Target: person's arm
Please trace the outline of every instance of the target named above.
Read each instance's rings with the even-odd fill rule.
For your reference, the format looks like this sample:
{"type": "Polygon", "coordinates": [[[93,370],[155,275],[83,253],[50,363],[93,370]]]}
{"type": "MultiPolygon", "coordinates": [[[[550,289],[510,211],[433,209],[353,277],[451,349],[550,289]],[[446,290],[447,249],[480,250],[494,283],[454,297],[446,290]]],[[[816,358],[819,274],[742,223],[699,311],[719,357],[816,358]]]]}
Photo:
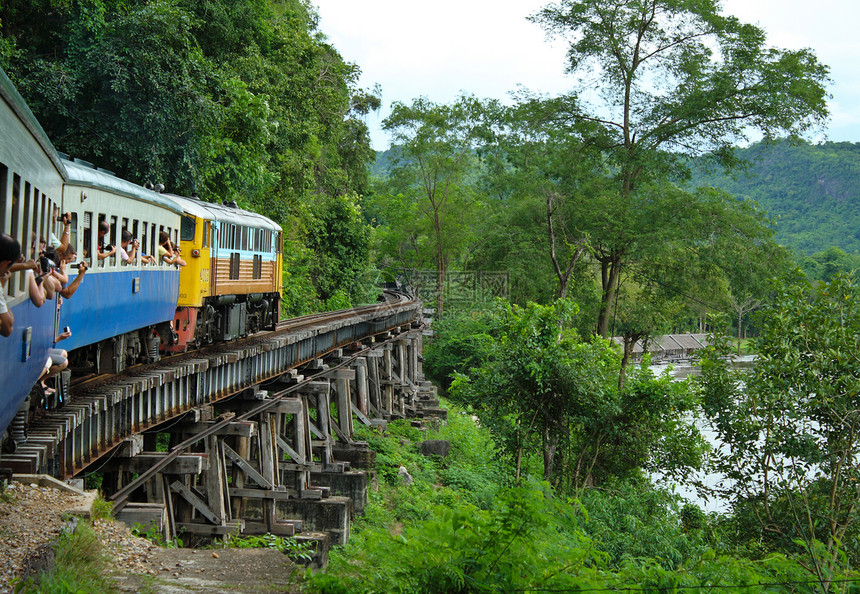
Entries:
{"type": "Polygon", "coordinates": [[[7,337],[11,335],[13,330],[14,324],[14,318],[13,314],[11,310],[7,310],[6,312],[0,315],[0,336],[7,337]]]}
{"type": "Polygon", "coordinates": [[[88,269],[85,262],[81,262],[78,269],[78,273],[76,277],[73,281],[60,291],[60,294],[67,299],[71,297],[77,290],[80,285],[87,270],[88,269]]]}
{"type": "Polygon", "coordinates": [[[102,260],[111,256],[115,255],[117,251],[117,247],[113,246],[111,250],[102,252],[98,252],[97,256],[98,260],[102,260]]]}
{"type": "Polygon", "coordinates": [[[36,307],[41,307],[45,301],[45,294],[40,284],[36,282],[36,277],[32,272],[28,274],[29,294],[31,300],[36,307]]]}
{"type": "Polygon", "coordinates": [[[64,217],[63,221],[64,229],[61,235],[60,240],[60,246],[56,248],[57,253],[62,256],[68,248],[69,244],[70,232],[69,234],[70,227],[71,217],[70,213],[64,213],[64,217]]]}
{"type": "Polygon", "coordinates": [[[18,272],[24,270],[31,270],[35,272],[39,271],[39,263],[32,259],[24,262],[17,262],[11,265],[9,269],[9,273],[13,273],[18,272]]]}
{"type": "Polygon", "coordinates": [[[54,342],[55,344],[61,341],[71,337],[71,331],[67,331],[69,332],[64,332],[56,336],[54,342]]]}
{"type": "Polygon", "coordinates": [[[68,284],[69,280],[68,274],[66,272],[66,263],[62,262],[60,266],[52,270],[51,274],[63,285],[68,284]]]}
{"type": "Polygon", "coordinates": [[[127,252],[128,258],[128,262],[133,264],[136,260],[137,248],[137,244],[136,240],[131,244],[131,248],[127,252]]]}

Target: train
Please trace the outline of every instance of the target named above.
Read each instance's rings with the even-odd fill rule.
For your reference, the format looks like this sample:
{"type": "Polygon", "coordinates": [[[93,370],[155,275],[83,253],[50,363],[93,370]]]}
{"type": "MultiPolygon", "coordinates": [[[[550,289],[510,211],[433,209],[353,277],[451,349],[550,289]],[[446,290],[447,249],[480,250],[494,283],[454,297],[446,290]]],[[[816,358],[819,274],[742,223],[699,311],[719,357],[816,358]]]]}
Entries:
{"type": "Polygon", "coordinates": [[[6,74],[0,71],[0,231],[19,241],[24,261],[45,259],[42,245],[62,244],[61,252],[78,254],[67,269],[70,285],[78,275],[84,275],[71,298],[55,297],[38,306],[29,295],[40,271],[25,270],[6,275],[3,288],[14,323],[10,337],[0,337],[0,365],[5,376],[0,383],[0,445],[11,452],[27,420],[67,401],[72,375],[119,373],[133,365],[157,361],[163,356],[241,337],[275,327],[280,319],[283,249],[283,230],[277,223],[261,215],[238,207],[235,202],[211,203],[195,197],[166,193],[161,185],[144,187],[121,178],[108,170],[58,152],[6,74]],[[53,380],[52,397],[48,398],[40,379],[57,348],[67,351],[67,367],[53,380]],[[117,247],[126,240],[128,261],[117,247]]]}

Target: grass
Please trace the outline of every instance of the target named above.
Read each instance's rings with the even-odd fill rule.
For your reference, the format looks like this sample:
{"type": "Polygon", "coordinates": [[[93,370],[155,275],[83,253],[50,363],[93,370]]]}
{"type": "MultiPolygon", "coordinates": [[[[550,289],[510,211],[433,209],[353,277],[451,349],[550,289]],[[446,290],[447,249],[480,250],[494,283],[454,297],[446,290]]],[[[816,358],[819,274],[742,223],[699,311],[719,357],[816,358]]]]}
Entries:
{"type": "Polygon", "coordinates": [[[107,577],[109,570],[109,563],[96,534],[87,524],[80,522],[75,533],[62,533],[54,543],[55,558],[52,570],[19,582],[15,586],[15,591],[25,593],[69,593],[88,592],[109,593],[116,592],[116,588],[107,577]]]}
{"type": "Polygon", "coordinates": [[[113,503],[106,500],[99,494],[93,503],[91,511],[92,520],[105,519],[109,519],[112,517],[113,509],[113,503]]]}

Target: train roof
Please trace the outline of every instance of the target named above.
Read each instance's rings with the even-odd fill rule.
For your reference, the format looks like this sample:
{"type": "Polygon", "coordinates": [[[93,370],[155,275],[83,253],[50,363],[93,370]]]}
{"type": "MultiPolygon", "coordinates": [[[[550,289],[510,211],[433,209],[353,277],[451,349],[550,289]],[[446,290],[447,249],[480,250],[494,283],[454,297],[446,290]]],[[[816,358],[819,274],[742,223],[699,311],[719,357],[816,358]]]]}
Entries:
{"type": "Polygon", "coordinates": [[[81,186],[104,190],[130,198],[156,205],[170,210],[179,214],[183,212],[182,207],[168,197],[118,177],[108,170],[97,168],[85,161],[78,159],[71,159],[63,157],[66,173],[66,184],[81,186]]]}
{"type": "Polygon", "coordinates": [[[196,198],[190,198],[169,194],[168,196],[179,204],[187,214],[206,219],[227,222],[256,228],[269,229],[275,231],[281,231],[280,225],[268,218],[260,214],[233,206],[207,202],[196,198]]]}
{"type": "Polygon", "coordinates": [[[30,109],[2,68],[0,68],[0,96],[10,107],[41,147],[61,175],[65,176],[64,166],[54,146],[30,109]]]}

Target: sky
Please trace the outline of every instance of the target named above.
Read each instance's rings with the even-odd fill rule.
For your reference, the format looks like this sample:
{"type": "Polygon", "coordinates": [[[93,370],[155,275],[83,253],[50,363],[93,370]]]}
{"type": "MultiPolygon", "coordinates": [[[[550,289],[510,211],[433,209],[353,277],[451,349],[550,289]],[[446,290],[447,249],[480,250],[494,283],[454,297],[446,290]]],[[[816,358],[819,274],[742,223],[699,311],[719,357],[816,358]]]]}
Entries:
{"type": "MultiPolygon", "coordinates": [[[[386,150],[390,141],[380,125],[394,101],[408,103],[422,95],[439,104],[454,101],[463,90],[481,98],[505,99],[520,86],[541,94],[556,95],[570,90],[573,80],[564,73],[566,44],[561,40],[548,40],[540,26],[525,19],[546,4],[548,0],[437,0],[429,3],[412,0],[310,0],[318,7],[321,30],[346,61],[357,64],[362,71],[359,86],[369,89],[378,83],[382,90],[383,109],[367,118],[375,150],[386,150]]],[[[825,132],[827,140],[860,142],[860,37],[856,30],[860,24],[860,1],[851,0],[724,0],[725,12],[745,22],[756,23],[766,31],[769,45],[788,49],[811,48],[830,69],[830,121],[825,132]]]]}

